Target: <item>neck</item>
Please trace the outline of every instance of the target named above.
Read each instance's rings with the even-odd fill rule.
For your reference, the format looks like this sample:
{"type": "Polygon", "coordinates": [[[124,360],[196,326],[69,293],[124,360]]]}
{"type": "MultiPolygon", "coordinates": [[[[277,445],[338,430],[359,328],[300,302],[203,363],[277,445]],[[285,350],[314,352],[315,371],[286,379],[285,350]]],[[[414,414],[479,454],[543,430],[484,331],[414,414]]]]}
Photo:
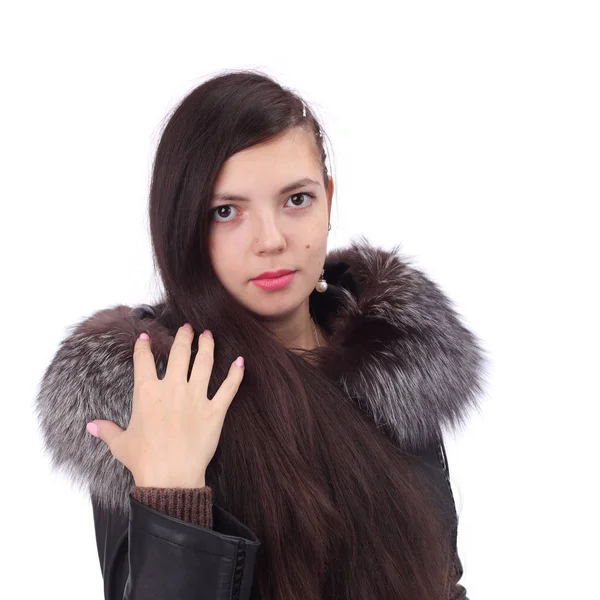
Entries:
{"type": "Polygon", "coordinates": [[[275,334],[281,341],[285,347],[290,348],[309,350],[325,345],[325,340],[319,327],[315,321],[314,329],[310,317],[308,300],[292,313],[283,316],[279,316],[276,320],[267,320],[266,324],[275,334]],[[317,337],[315,339],[315,328],[317,337]]]}

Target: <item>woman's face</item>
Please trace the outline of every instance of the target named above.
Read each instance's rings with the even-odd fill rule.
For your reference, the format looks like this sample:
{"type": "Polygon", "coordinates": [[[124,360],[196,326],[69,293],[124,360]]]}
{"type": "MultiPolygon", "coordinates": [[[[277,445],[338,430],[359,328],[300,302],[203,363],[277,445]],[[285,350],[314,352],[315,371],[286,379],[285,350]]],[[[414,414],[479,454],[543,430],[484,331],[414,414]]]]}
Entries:
{"type": "Polygon", "coordinates": [[[313,144],[308,133],[301,128],[295,128],[268,142],[248,148],[233,155],[224,164],[216,180],[211,206],[209,244],[212,265],[221,283],[236,300],[255,313],[267,317],[275,317],[290,313],[306,300],[320,277],[327,250],[327,240],[333,181],[329,178],[329,190],[324,189],[321,166],[316,158],[313,144]],[[285,287],[278,289],[263,289],[251,281],[265,271],[274,271],[286,268],[295,271],[293,278],[285,287]]]}

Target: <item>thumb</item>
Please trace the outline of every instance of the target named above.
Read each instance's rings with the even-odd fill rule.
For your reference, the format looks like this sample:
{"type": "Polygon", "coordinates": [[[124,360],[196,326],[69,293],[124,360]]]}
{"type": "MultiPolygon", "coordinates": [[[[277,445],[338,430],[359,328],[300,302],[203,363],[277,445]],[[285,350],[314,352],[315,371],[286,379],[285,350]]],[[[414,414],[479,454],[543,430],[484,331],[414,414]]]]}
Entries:
{"type": "Polygon", "coordinates": [[[101,439],[112,449],[112,445],[117,436],[119,436],[124,430],[112,421],[98,419],[86,424],[86,429],[89,433],[101,439]]]}

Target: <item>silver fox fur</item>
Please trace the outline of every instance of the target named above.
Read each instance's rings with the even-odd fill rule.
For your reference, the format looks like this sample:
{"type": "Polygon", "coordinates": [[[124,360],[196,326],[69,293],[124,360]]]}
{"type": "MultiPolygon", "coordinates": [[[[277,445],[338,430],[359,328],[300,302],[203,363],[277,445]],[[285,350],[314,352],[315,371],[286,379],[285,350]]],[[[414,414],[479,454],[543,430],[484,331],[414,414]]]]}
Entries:
{"type": "MultiPolygon", "coordinates": [[[[364,238],[348,247],[329,251],[325,264],[328,291],[317,296],[335,295],[341,301],[335,316],[328,315],[330,337],[344,349],[336,359],[337,380],[349,397],[362,399],[376,422],[389,428],[398,443],[407,448],[417,447],[433,440],[442,430],[462,425],[484,392],[487,357],[478,338],[462,324],[450,301],[437,285],[400,255],[397,246],[391,251],[372,246],[364,238]]],[[[136,339],[143,330],[151,334],[158,373],[164,373],[173,336],[152,318],[154,308],[144,304],[134,310],[130,306],[118,305],[99,311],[70,327],[41,379],[34,405],[46,453],[50,456],[52,468],[64,472],[74,484],[85,487],[107,509],[127,513],[129,493],[134,482],[130,471],[113,457],[107,445],[91,436],[85,429],[86,423],[95,419],[111,420],[124,429],[128,426],[132,406],[133,376],[132,350],[136,339]]],[[[326,316],[316,308],[315,317],[321,322],[326,316]]]]}

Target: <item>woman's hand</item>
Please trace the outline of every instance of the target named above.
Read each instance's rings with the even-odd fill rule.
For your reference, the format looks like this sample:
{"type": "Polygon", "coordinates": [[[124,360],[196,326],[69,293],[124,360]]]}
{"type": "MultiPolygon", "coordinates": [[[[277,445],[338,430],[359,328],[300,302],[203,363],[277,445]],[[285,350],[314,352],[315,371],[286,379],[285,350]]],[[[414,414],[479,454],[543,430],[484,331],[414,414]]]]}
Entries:
{"type": "Polygon", "coordinates": [[[128,428],[124,430],[110,420],[96,420],[92,422],[98,426],[97,436],[107,444],[113,456],[131,470],[137,487],[196,488],[205,486],[205,472],[216,451],[227,411],[241,383],[244,371],[241,357],[231,365],[229,373],[212,399],[207,398],[208,385],[214,362],[214,341],[210,332],[205,331],[199,338],[197,352],[189,381],[187,377],[191,356],[192,328],[187,324],[178,329],[169,355],[165,377],[159,381],[148,336],[144,333],[136,341],[133,354],[134,370],[134,383],[132,412],[128,428]]]}

